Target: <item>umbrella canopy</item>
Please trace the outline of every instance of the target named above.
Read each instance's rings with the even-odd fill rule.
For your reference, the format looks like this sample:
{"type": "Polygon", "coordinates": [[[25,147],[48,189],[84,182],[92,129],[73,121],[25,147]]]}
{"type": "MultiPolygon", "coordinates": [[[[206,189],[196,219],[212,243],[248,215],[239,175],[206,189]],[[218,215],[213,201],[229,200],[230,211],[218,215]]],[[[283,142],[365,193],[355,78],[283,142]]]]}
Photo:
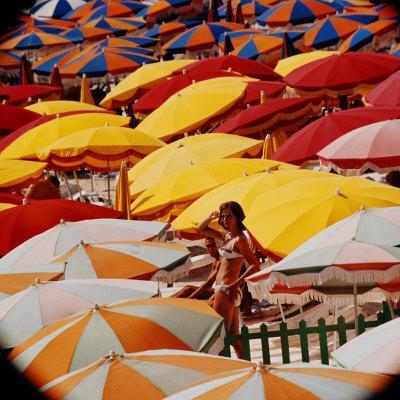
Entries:
{"type": "Polygon", "coordinates": [[[391,75],[381,83],[374,88],[366,97],[366,101],[370,104],[377,106],[400,106],[400,70],[391,75]]]}
{"type": "Polygon", "coordinates": [[[186,72],[215,71],[224,71],[237,72],[247,76],[263,80],[269,80],[271,81],[280,80],[280,76],[274,72],[271,68],[255,61],[232,55],[226,55],[228,56],[213,57],[198,61],[190,65],[181,67],[180,70],[175,71],[174,74],[176,75],[183,72],[184,69],[186,72]]]}
{"type": "Polygon", "coordinates": [[[54,98],[60,97],[61,92],[61,88],[56,86],[40,85],[14,85],[10,86],[4,86],[0,87],[0,98],[6,99],[8,103],[15,105],[21,105],[29,100],[33,100],[34,101],[39,99],[54,98]]]}
{"type": "Polygon", "coordinates": [[[179,53],[184,53],[187,51],[192,51],[190,52],[211,48],[218,43],[218,37],[225,32],[242,29],[244,25],[228,22],[213,22],[211,23],[204,23],[194,27],[176,36],[165,44],[162,48],[164,52],[167,52],[172,54],[179,53]]]}
{"type": "Polygon", "coordinates": [[[44,46],[69,45],[76,42],[76,41],[68,39],[59,35],[42,32],[32,32],[20,35],[19,35],[0,44],[0,50],[11,50],[15,49],[20,50],[36,49],[40,48],[44,46]]]}
{"type": "Polygon", "coordinates": [[[162,0],[158,0],[158,1],[151,3],[145,8],[139,11],[137,14],[140,17],[147,19],[150,17],[155,17],[161,14],[163,14],[171,10],[173,6],[174,3],[176,3],[178,8],[180,2],[181,3],[188,4],[188,0],[172,0],[166,1],[162,0]]]}
{"type": "Polygon", "coordinates": [[[146,32],[144,34],[145,37],[156,38],[162,37],[163,38],[167,38],[173,36],[186,30],[188,26],[185,23],[172,21],[174,22],[168,22],[160,24],[162,25],[157,24],[150,29],[146,32]]]}
{"type": "Polygon", "coordinates": [[[103,207],[85,203],[67,200],[55,199],[57,200],[42,200],[19,206],[0,212],[0,223],[3,239],[0,244],[0,255],[4,255],[22,243],[34,236],[45,231],[58,223],[62,219],[70,221],[78,221],[84,219],[107,218],[117,218],[121,215],[119,212],[103,207]]]}
{"type": "Polygon", "coordinates": [[[61,32],[61,36],[63,36],[69,39],[75,40],[79,40],[81,42],[87,40],[91,41],[96,40],[100,40],[105,38],[113,32],[109,30],[96,27],[83,26],[78,27],[61,32]]]}
{"type": "Polygon", "coordinates": [[[37,159],[37,153],[43,148],[47,146],[59,139],[81,129],[87,128],[104,126],[106,123],[113,126],[123,126],[129,124],[129,118],[111,114],[103,113],[81,113],[83,114],[70,115],[63,117],[58,117],[48,122],[42,124],[30,130],[14,140],[14,141],[0,153],[2,158],[30,159],[37,159]]]}
{"type": "Polygon", "coordinates": [[[198,382],[189,388],[168,397],[167,400],[183,400],[207,398],[215,396],[222,400],[247,397],[251,398],[284,400],[290,396],[306,400],[328,398],[334,400],[338,400],[345,396],[349,398],[364,398],[378,393],[391,383],[391,378],[385,376],[352,371],[324,366],[316,367],[312,364],[300,364],[275,367],[251,364],[253,365],[240,370],[217,374],[198,382]]]}
{"type": "Polygon", "coordinates": [[[42,175],[45,168],[47,164],[45,163],[17,160],[0,159],[0,191],[5,189],[9,190],[13,188],[22,187],[27,187],[30,181],[37,179],[42,175]]]}
{"type": "Polygon", "coordinates": [[[132,100],[139,89],[150,89],[168,78],[175,70],[190,64],[194,62],[194,60],[170,60],[172,61],[167,61],[144,65],[121,81],[112,89],[100,103],[100,105],[107,108],[111,108],[127,104],[132,100]]]}
{"type": "MultiPolygon", "coordinates": [[[[232,3],[232,10],[235,16],[235,22],[239,22],[237,19],[237,14],[241,12],[242,17],[252,17],[260,15],[264,12],[271,8],[274,4],[278,3],[278,0],[239,0],[241,1],[234,0],[232,3]],[[240,9],[242,11],[237,11],[240,9]]],[[[226,3],[218,8],[218,13],[220,18],[225,18],[226,16],[227,5],[226,3]]]]}
{"type": "Polygon", "coordinates": [[[86,2],[86,4],[82,5],[76,9],[69,12],[64,15],[63,18],[64,22],[77,21],[82,17],[83,17],[89,13],[94,9],[106,4],[104,0],[91,0],[86,2]]]}
{"type": "Polygon", "coordinates": [[[6,203],[1,202],[0,205],[0,211],[6,210],[10,208],[15,207],[15,205],[14,204],[6,203]]]}
{"type": "Polygon", "coordinates": [[[116,47],[121,48],[125,50],[130,50],[139,52],[143,52],[143,54],[153,54],[153,51],[150,49],[146,49],[143,47],[151,47],[157,44],[157,40],[149,38],[141,37],[130,37],[124,36],[126,37],[110,37],[92,46],[92,48],[99,47],[116,47]]]}
{"type": "Polygon", "coordinates": [[[172,220],[197,199],[211,190],[227,182],[240,177],[244,174],[250,174],[264,171],[271,166],[271,162],[267,160],[253,159],[240,159],[229,158],[205,162],[196,165],[190,164],[184,169],[171,173],[161,181],[143,192],[131,205],[131,211],[133,216],[144,219],[162,219],[168,221],[172,220]],[[197,182],[195,186],[187,184],[190,182],[197,182]]]}
{"type": "Polygon", "coordinates": [[[83,310],[90,308],[95,304],[105,304],[122,301],[153,297],[157,295],[158,290],[156,282],[146,282],[121,279],[82,279],[54,282],[37,280],[28,288],[0,302],[0,321],[1,343],[2,348],[12,348],[44,327],[83,310]]]}
{"type": "Polygon", "coordinates": [[[112,351],[108,356],[104,356],[94,363],[79,370],[66,375],[44,386],[41,390],[46,398],[53,399],[59,399],[74,393],[79,397],[87,397],[88,393],[85,384],[90,381],[91,387],[99,388],[99,393],[89,392],[93,399],[99,400],[109,396],[113,397],[123,393],[138,400],[155,399],[162,399],[169,395],[186,388],[197,381],[213,374],[241,368],[248,365],[248,361],[236,360],[187,351],[171,350],[151,350],[146,352],[126,354],[116,354],[112,351]],[[171,376],[177,377],[172,381],[169,377],[171,376]],[[138,384],[142,388],[138,394],[138,384]]]}
{"type": "Polygon", "coordinates": [[[112,18],[101,17],[90,20],[81,26],[87,27],[98,28],[107,30],[117,36],[121,36],[126,34],[128,32],[133,32],[145,26],[145,21],[141,18],[132,17],[128,18],[112,18]]]}
{"type": "Polygon", "coordinates": [[[317,153],[332,142],[343,135],[357,128],[376,122],[386,120],[390,118],[400,118],[400,107],[369,107],[367,110],[362,107],[337,112],[323,116],[307,125],[296,132],[281,146],[273,156],[273,159],[290,163],[299,164],[311,159],[317,159],[317,153]]]}
{"type": "Polygon", "coordinates": [[[152,136],[165,141],[169,141],[178,135],[185,132],[189,132],[201,127],[212,119],[229,111],[240,98],[244,95],[247,84],[252,78],[230,77],[222,77],[199,82],[192,85],[181,90],[172,96],[156,110],[137,126],[138,129],[152,136]],[[190,114],[186,111],[190,109],[190,114]]]}
{"type": "Polygon", "coordinates": [[[0,67],[4,69],[15,69],[19,67],[20,63],[20,56],[10,51],[1,51],[0,54],[0,67]]]}
{"type": "Polygon", "coordinates": [[[77,76],[81,76],[84,74],[88,77],[96,77],[103,76],[107,74],[115,75],[133,71],[135,70],[144,64],[156,62],[158,58],[136,52],[133,47],[131,51],[115,48],[103,48],[99,50],[93,50],[83,55],[77,55],[76,57],[60,68],[60,72],[63,77],[68,77],[72,78],[77,76]]]}
{"type": "MultiPolygon", "coordinates": [[[[262,172],[244,176],[228,182],[210,191],[202,196],[183,211],[172,223],[173,227],[183,235],[189,237],[196,234],[196,226],[215,210],[218,210],[221,203],[228,201],[236,201],[241,205],[246,215],[251,212],[255,199],[260,195],[266,192],[303,178],[325,177],[329,177],[328,174],[317,171],[291,169],[291,166],[287,164],[273,164],[266,170],[275,172],[262,172]]],[[[218,229],[218,225],[216,221],[210,222],[214,228],[218,229]]]]}
{"type": "Polygon", "coordinates": [[[375,373],[379,373],[387,375],[398,375],[400,372],[400,367],[398,361],[400,355],[398,344],[400,328],[399,330],[400,319],[397,318],[373,329],[366,332],[348,342],[332,353],[332,356],[338,365],[344,368],[355,370],[375,373]]]}
{"type": "Polygon", "coordinates": [[[287,75],[284,80],[288,85],[302,92],[311,93],[317,93],[336,96],[341,94],[346,95],[361,92],[363,85],[375,85],[385,79],[394,72],[400,69],[400,59],[391,55],[379,53],[358,52],[349,52],[342,54],[337,54],[318,60],[309,63],[295,70],[287,75]],[[335,70],[335,75],[329,72],[335,70]]]}
{"type": "Polygon", "coordinates": [[[191,263],[189,250],[182,245],[150,242],[115,242],[92,244],[82,242],[61,255],[49,261],[55,264],[64,263],[65,267],[63,275],[65,279],[118,278],[124,279],[161,280],[170,283],[179,278],[188,275],[191,263]]]}
{"type": "Polygon", "coordinates": [[[243,135],[255,135],[265,131],[272,131],[280,127],[284,129],[294,129],[301,125],[310,118],[310,115],[317,115],[321,112],[322,106],[322,100],[319,98],[306,97],[302,98],[271,99],[265,103],[248,108],[228,119],[216,128],[214,129],[219,132],[232,133],[243,135]]]}
{"type": "Polygon", "coordinates": [[[400,161],[399,157],[400,151],[398,137],[398,132],[400,128],[400,120],[386,120],[367,125],[349,132],[334,141],[318,152],[318,156],[321,161],[323,169],[328,170],[333,169],[339,173],[345,175],[360,175],[366,171],[371,170],[382,173],[399,169],[400,165],[400,161]]]}
{"type": "Polygon", "coordinates": [[[35,16],[33,17],[59,18],[63,16],[67,13],[80,7],[86,4],[84,0],[44,0],[46,1],[36,2],[35,6],[30,9],[30,15],[35,16]]]}
{"type": "Polygon", "coordinates": [[[29,110],[25,110],[19,107],[11,105],[4,104],[0,104],[0,131],[3,133],[8,133],[21,127],[35,120],[41,116],[34,111],[29,110]]]}
{"type": "Polygon", "coordinates": [[[327,57],[336,53],[332,51],[315,50],[310,52],[298,54],[279,60],[274,70],[277,73],[284,77],[294,70],[310,62],[327,57]]]}
{"type": "Polygon", "coordinates": [[[5,271],[18,272],[26,270],[27,267],[33,265],[39,265],[64,253],[83,241],[87,243],[96,243],[110,241],[161,241],[165,234],[168,225],[160,222],[134,221],[111,219],[106,218],[86,220],[82,220],[75,222],[58,221],[54,226],[24,242],[0,260],[0,270],[5,271]]]}
{"type": "Polygon", "coordinates": [[[400,197],[398,189],[364,179],[358,178],[335,177],[326,179],[320,178],[313,178],[300,180],[268,192],[257,197],[254,202],[253,210],[249,213],[244,222],[246,226],[258,243],[261,248],[265,249],[279,257],[284,257],[321,230],[350,215],[362,206],[368,207],[386,207],[395,206],[400,203],[400,197]],[[265,221],[268,221],[269,229],[265,230],[265,221]]]}
{"type": "Polygon", "coordinates": [[[261,56],[270,54],[281,48],[283,44],[282,38],[277,37],[273,35],[251,35],[247,40],[243,41],[240,45],[236,46],[232,54],[242,57],[251,59],[256,60],[261,56]]]}
{"type": "Polygon", "coordinates": [[[151,89],[132,105],[133,110],[142,114],[148,114],[150,113],[159,107],[173,95],[179,91],[189,86],[195,82],[197,82],[219,77],[234,76],[238,76],[237,74],[221,71],[215,71],[208,72],[194,72],[182,74],[176,76],[163,82],[151,89]]]}
{"type": "Polygon", "coordinates": [[[78,111],[93,111],[97,112],[106,111],[103,108],[89,104],[81,102],[68,100],[59,100],[57,101],[42,101],[25,107],[25,109],[44,115],[58,114],[67,112],[78,111]]]}
{"type": "Polygon", "coordinates": [[[15,193],[3,192],[5,193],[0,192],[0,202],[3,203],[7,203],[11,204],[20,205],[23,203],[23,197],[20,195],[15,193]]]}
{"type": "Polygon", "coordinates": [[[361,27],[350,36],[343,42],[339,48],[339,51],[343,52],[350,51],[355,51],[359,50],[365,46],[373,41],[375,37],[379,37],[384,35],[396,29],[398,22],[397,20],[379,20],[372,23],[361,27]]]}
{"type": "MultiPolygon", "coordinates": [[[[346,38],[357,30],[363,23],[356,19],[352,19],[350,13],[346,14],[342,14],[328,17],[320,22],[317,22],[307,29],[304,36],[304,42],[307,47],[311,47],[315,49],[319,49],[335,45],[342,39],[346,38]]],[[[373,15],[355,14],[358,16],[363,16],[366,24],[373,22],[377,19],[377,14],[373,15]]]]}
{"type": "Polygon", "coordinates": [[[330,6],[328,2],[312,0],[289,0],[272,7],[257,18],[257,22],[262,25],[275,26],[285,26],[289,24],[295,25],[313,22],[317,19],[321,19],[329,15],[336,14],[337,10],[330,6]]]}
{"type": "Polygon", "coordinates": [[[16,347],[10,355],[10,359],[26,378],[39,387],[66,373],[86,366],[109,352],[111,348],[120,353],[166,348],[172,349],[202,351],[203,352],[214,351],[213,346],[218,351],[223,347],[216,343],[223,329],[223,319],[210,307],[203,302],[196,300],[169,298],[134,300],[101,307],[95,305],[93,309],[76,314],[46,327],[16,347]],[[53,355],[57,348],[57,358],[53,355]]]}
{"type": "Polygon", "coordinates": [[[261,141],[246,138],[235,135],[231,135],[216,133],[211,133],[213,134],[189,136],[171,143],[155,151],[142,160],[129,170],[128,175],[129,181],[132,182],[130,189],[131,193],[131,197],[135,198],[141,193],[155,184],[164,180],[170,173],[181,170],[192,162],[197,165],[202,162],[226,158],[239,157],[254,157],[261,153],[262,145],[261,141]]]}
{"type": "Polygon", "coordinates": [[[284,92],[286,86],[283,82],[275,81],[256,81],[254,82],[249,82],[247,86],[245,95],[241,100],[243,108],[249,105],[257,105],[262,103],[261,98],[263,95],[263,102],[266,102],[268,98],[281,97],[284,92]]]}
{"type": "Polygon", "coordinates": [[[136,129],[122,127],[108,126],[100,127],[90,128],[74,132],[57,140],[46,147],[42,148],[38,154],[39,159],[48,162],[54,169],[69,170],[78,169],[86,167],[92,170],[106,171],[119,169],[122,160],[134,164],[141,159],[155,150],[165,145],[164,143],[136,129]]]}

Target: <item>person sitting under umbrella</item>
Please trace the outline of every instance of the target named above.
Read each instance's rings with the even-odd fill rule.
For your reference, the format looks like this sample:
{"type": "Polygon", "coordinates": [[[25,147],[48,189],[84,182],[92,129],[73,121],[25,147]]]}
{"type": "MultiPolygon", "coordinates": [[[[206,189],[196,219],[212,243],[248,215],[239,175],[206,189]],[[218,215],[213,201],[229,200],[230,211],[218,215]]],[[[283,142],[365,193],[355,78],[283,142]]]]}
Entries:
{"type": "Polygon", "coordinates": [[[60,182],[57,177],[49,174],[46,178],[39,181],[33,184],[31,184],[24,194],[25,198],[37,200],[60,199],[61,197],[59,189],[60,185],[60,182]]]}

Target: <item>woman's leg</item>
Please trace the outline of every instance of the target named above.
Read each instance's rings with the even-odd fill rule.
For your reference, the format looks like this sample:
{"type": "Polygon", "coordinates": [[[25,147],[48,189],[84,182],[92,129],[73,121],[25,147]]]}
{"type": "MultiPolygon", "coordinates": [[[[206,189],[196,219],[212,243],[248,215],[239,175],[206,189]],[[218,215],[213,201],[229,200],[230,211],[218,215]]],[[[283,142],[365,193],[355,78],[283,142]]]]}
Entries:
{"type": "Polygon", "coordinates": [[[221,290],[215,290],[213,308],[220,316],[224,318],[224,323],[227,333],[230,333],[230,329],[231,327],[234,310],[234,305],[230,301],[227,293],[221,290]]]}
{"type": "MultiPolygon", "coordinates": [[[[240,311],[239,307],[235,307],[233,313],[233,315],[230,329],[230,333],[233,335],[239,334],[239,315],[240,311]]],[[[232,345],[235,350],[236,354],[239,359],[243,359],[243,348],[241,340],[237,340],[232,343],[232,345]]]]}

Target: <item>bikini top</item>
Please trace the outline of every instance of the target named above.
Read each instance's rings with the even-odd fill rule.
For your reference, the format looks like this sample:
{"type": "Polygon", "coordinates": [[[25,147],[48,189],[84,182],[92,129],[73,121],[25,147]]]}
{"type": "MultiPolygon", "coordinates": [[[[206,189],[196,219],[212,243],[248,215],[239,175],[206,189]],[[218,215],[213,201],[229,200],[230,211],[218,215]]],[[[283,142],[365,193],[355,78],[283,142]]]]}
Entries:
{"type": "MultiPolygon", "coordinates": [[[[220,257],[227,259],[242,258],[243,258],[243,256],[235,251],[226,247],[222,247],[219,249],[219,253],[220,257]]],[[[232,239],[225,244],[225,246],[232,240],[232,239]]]]}

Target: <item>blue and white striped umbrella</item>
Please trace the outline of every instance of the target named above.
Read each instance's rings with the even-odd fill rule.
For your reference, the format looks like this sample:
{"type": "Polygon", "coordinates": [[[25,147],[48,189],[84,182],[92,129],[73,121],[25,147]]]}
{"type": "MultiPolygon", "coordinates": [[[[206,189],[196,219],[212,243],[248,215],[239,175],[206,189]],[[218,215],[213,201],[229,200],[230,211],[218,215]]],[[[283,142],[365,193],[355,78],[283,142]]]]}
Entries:
{"type": "Polygon", "coordinates": [[[63,16],[67,13],[78,8],[87,3],[82,0],[48,0],[37,3],[30,11],[30,14],[35,17],[46,17],[59,18],[63,16]]]}

